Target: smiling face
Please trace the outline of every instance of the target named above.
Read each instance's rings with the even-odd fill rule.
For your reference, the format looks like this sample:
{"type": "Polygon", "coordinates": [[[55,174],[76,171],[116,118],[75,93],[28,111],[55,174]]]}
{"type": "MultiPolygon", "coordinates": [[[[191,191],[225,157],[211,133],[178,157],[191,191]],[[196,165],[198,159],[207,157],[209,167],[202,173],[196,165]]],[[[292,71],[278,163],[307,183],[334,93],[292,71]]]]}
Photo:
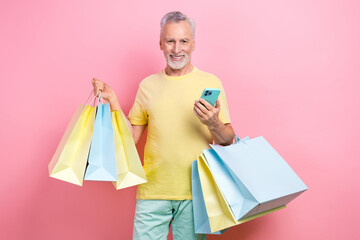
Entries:
{"type": "Polygon", "coordinates": [[[191,59],[191,54],[195,47],[195,42],[192,35],[191,28],[190,24],[186,21],[181,21],[179,22],[174,22],[168,23],[164,26],[163,31],[160,38],[160,48],[163,52],[167,62],[166,73],[170,75],[172,74],[179,75],[184,75],[192,70],[191,59]]]}

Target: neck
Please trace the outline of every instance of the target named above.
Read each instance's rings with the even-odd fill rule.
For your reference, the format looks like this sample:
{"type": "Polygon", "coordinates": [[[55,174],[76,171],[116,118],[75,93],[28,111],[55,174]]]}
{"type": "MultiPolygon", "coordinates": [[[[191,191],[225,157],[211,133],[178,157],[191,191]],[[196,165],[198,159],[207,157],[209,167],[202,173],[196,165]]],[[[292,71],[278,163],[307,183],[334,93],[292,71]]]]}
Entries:
{"type": "Polygon", "coordinates": [[[168,65],[166,66],[165,71],[166,75],[171,76],[180,76],[185,75],[189,73],[193,70],[193,67],[190,62],[189,64],[188,64],[184,67],[181,69],[173,69],[168,65]]]}

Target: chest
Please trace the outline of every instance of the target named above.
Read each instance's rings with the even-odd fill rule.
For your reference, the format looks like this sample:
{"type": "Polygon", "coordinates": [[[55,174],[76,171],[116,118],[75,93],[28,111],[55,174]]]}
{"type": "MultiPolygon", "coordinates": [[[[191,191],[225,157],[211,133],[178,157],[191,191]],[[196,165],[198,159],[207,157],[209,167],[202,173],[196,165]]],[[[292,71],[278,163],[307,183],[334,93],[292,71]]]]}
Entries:
{"type": "Polygon", "coordinates": [[[192,114],[194,103],[194,101],[199,99],[204,87],[199,84],[189,82],[188,84],[172,82],[161,85],[152,91],[149,95],[148,103],[146,107],[149,117],[160,114],[164,113],[176,115],[192,114]]]}

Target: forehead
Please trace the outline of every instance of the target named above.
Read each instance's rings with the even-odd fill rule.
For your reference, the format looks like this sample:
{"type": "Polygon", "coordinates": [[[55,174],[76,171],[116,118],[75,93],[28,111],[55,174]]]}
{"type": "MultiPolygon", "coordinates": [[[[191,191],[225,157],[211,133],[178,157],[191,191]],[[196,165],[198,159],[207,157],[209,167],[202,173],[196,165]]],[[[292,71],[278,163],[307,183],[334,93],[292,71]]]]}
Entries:
{"type": "Polygon", "coordinates": [[[168,38],[192,38],[191,25],[186,21],[182,21],[178,22],[173,22],[167,23],[164,27],[162,34],[163,37],[168,38]]]}

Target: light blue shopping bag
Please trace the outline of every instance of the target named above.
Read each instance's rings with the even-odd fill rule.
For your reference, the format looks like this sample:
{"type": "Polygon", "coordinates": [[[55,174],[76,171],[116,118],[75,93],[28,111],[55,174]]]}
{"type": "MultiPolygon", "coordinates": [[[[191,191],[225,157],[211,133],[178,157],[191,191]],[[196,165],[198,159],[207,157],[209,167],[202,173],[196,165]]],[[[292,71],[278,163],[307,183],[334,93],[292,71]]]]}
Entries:
{"type": "Polygon", "coordinates": [[[211,232],[209,220],[207,213],[202,190],[201,185],[200,179],[198,171],[198,166],[196,161],[192,161],[192,195],[193,209],[195,233],[200,234],[221,234],[226,231],[226,229],[224,230],[212,233],[211,232]]]}
{"type": "Polygon", "coordinates": [[[223,194],[234,215],[237,220],[252,216],[259,213],[285,205],[295,198],[303,192],[308,189],[307,187],[290,167],[262,136],[252,139],[246,138],[233,145],[223,147],[211,144],[211,148],[203,151],[213,176],[217,185],[223,194]]]}
{"type": "Polygon", "coordinates": [[[100,94],[98,104],[97,111],[95,119],[93,132],[90,150],[89,152],[88,163],[86,170],[84,180],[106,181],[117,181],[117,174],[115,152],[114,136],[112,124],[112,118],[109,103],[104,104],[100,103],[101,93],[100,94]]]}

